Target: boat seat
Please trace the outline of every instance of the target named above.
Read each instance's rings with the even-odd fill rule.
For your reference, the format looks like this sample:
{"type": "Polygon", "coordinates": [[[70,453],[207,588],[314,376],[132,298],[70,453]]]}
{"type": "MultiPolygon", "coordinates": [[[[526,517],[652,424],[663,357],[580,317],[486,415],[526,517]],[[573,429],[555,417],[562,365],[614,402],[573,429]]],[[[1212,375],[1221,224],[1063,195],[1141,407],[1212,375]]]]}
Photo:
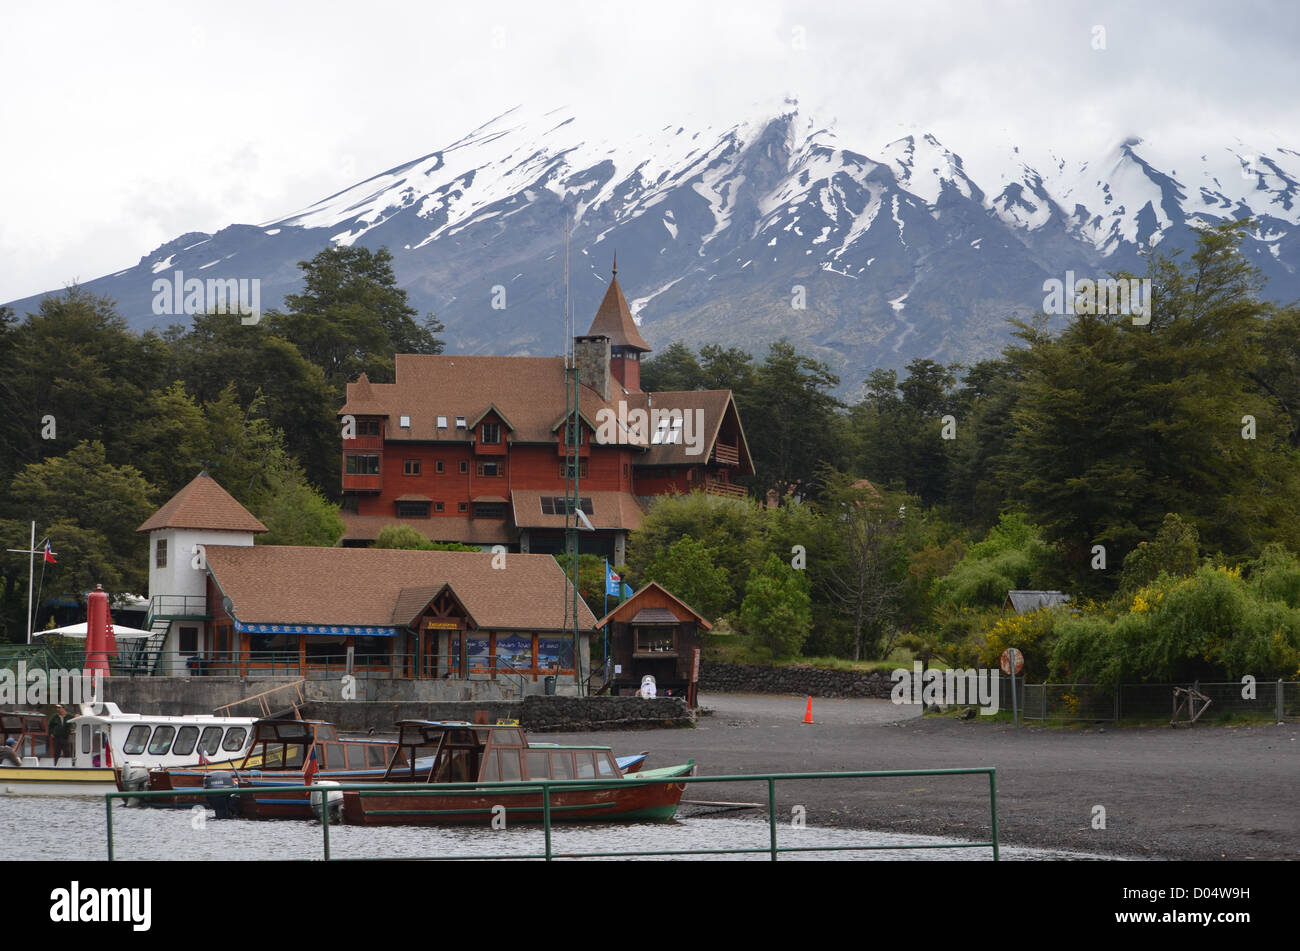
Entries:
{"type": "Polygon", "coordinates": [[[26,756],[22,758],[22,767],[29,768],[39,767],[39,759],[35,756],[26,756]]]}

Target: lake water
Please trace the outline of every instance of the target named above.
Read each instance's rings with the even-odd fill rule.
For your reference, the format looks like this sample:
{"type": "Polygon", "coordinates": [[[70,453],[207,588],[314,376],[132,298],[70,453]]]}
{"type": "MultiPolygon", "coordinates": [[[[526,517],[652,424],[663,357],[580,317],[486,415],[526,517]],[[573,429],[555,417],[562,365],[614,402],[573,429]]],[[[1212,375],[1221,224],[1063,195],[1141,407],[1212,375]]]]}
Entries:
{"type": "MultiPolygon", "coordinates": [[[[113,804],[115,858],[119,860],[312,860],[322,858],[322,828],[314,821],[216,820],[210,811],[199,817],[190,809],[150,809],[113,804]]],[[[103,799],[13,796],[0,798],[0,833],[6,843],[6,859],[98,861],[107,858],[106,813],[103,799]]],[[[687,849],[768,849],[770,831],[765,817],[756,811],[753,815],[693,816],[671,822],[624,825],[561,824],[552,828],[552,852],[615,852],[687,849]]],[[[500,855],[523,856],[544,853],[544,834],[540,826],[522,825],[505,829],[418,827],[353,827],[330,824],[331,856],[336,859],[405,859],[500,855]]],[[[779,847],[924,843],[942,847],[917,850],[853,851],[783,854],[781,858],[823,860],[992,860],[991,848],[951,848],[952,839],[819,827],[791,828],[788,818],[778,829],[779,847]]],[[[1103,856],[1002,845],[999,856],[1005,860],[1099,859],[1103,856]]],[[[691,856],[695,859],[767,860],[767,851],[755,855],[691,856]]]]}

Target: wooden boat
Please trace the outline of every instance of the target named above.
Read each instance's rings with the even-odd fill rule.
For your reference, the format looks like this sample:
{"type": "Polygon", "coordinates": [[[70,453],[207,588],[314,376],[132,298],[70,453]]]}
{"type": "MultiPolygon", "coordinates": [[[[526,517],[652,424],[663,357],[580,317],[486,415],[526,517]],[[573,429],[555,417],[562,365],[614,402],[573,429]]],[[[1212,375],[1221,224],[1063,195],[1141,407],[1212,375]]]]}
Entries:
{"type": "Polygon", "coordinates": [[[609,781],[553,788],[550,794],[551,821],[596,821],[664,820],[673,818],[686,786],[670,780],[694,773],[695,762],[639,772],[633,779],[664,779],[662,783],[617,782],[625,778],[608,747],[529,744],[521,728],[452,722],[401,721],[397,743],[406,756],[394,759],[383,779],[388,783],[425,783],[425,789],[384,791],[344,791],[343,811],[346,822],[358,824],[488,824],[504,809],[507,822],[543,821],[543,797],[539,790],[509,786],[510,781],[540,779],[609,781]],[[462,782],[484,783],[481,788],[445,789],[439,785],[462,782]]]}
{"type": "Polygon", "coordinates": [[[616,757],[616,762],[621,772],[625,775],[636,773],[640,771],[649,755],[647,751],[643,751],[638,754],[616,757]]]}
{"type": "MultiPolygon", "coordinates": [[[[347,782],[380,782],[395,758],[400,760],[402,753],[394,739],[340,736],[333,725],[325,722],[269,718],[255,721],[246,761],[233,771],[234,784],[244,787],[302,786],[311,782],[310,771],[316,780],[347,782]]],[[[180,795],[149,800],[149,805],[178,806],[212,803],[214,794],[203,792],[212,778],[211,770],[165,768],[150,771],[148,788],[153,791],[176,790],[180,795]]],[[[312,818],[313,812],[307,791],[230,796],[228,805],[232,814],[245,818],[312,818]]]]}
{"type": "Polygon", "coordinates": [[[250,717],[188,716],[156,716],[122,713],[115,703],[106,702],[80,705],[80,714],[70,719],[72,756],[54,759],[54,743],[45,714],[31,711],[0,712],[0,747],[14,739],[19,765],[0,763],[0,793],[35,795],[100,795],[118,790],[143,788],[150,768],[196,766],[202,758],[211,761],[213,768],[226,768],[247,758],[255,719],[250,717]]]}

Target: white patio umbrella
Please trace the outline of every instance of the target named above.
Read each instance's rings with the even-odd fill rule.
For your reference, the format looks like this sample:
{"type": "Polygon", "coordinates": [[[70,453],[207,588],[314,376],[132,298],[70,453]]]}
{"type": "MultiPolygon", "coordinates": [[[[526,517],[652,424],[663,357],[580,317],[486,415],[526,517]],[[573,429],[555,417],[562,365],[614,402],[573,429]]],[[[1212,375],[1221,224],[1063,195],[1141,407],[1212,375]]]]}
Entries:
{"type": "MultiPolygon", "coordinates": [[[[87,622],[81,622],[64,627],[34,632],[35,636],[55,634],[76,638],[85,638],[87,634],[87,622]]],[[[121,639],[131,639],[146,638],[150,636],[152,632],[114,624],[113,631],[115,637],[121,639]]]]}

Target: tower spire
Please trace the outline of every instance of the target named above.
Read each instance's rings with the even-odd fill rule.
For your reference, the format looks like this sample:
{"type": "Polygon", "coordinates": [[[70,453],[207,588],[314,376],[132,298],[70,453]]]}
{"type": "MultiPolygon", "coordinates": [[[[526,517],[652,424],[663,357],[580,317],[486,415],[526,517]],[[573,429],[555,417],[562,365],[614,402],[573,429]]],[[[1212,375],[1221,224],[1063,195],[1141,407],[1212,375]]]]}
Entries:
{"type": "Polygon", "coordinates": [[[617,268],[617,251],[614,252],[613,261],[612,273],[616,278],[618,269],[617,268]]]}

